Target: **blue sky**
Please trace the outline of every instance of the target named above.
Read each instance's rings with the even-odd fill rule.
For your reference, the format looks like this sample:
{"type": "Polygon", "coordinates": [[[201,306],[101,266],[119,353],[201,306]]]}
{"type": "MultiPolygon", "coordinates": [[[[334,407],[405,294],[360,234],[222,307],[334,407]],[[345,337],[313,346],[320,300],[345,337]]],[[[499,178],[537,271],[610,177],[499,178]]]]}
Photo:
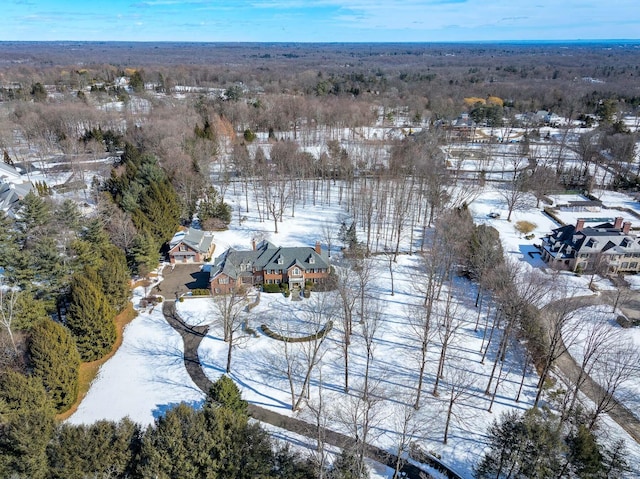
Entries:
{"type": "Polygon", "coordinates": [[[636,39],[640,36],[640,4],[637,0],[336,0],[17,0],[3,0],[0,41],[73,40],[96,41],[180,41],[367,42],[411,42],[523,40],[636,39]]]}

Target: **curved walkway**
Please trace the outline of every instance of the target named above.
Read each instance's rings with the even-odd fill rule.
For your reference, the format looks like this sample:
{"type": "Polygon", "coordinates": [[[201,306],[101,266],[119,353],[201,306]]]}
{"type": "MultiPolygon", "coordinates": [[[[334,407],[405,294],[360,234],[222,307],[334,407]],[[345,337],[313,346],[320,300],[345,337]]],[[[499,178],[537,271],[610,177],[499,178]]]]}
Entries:
{"type": "MultiPolygon", "coordinates": [[[[184,362],[188,373],[196,385],[207,394],[212,384],[203,372],[198,355],[198,347],[208,331],[208,326],[195,327],[187,325],[178,315],[175,306],[175,301],[164,301],[163,306],[163,313],[167,321],[182,337],[184,344],[184,362]]],[[[298,419],[283,415],[262,407],[249,403],[249,414],[254,418],[260,421],[313,439],[317,438],[317,431],[314,426],[298,419]]],[[[370,458],[394,469],[397,460],[397,456],[367,443],[365,453],[370,458]]],[[[349,436],[324,428],[323,433],[327,443],[343,449],[353,446],[355,440],[349,436]]],[[[464,479],[433,457],[427,465],[438,470],[449,479],[464,479]]],[[[411,464],[406,463],[401,469],[409,479],[421,479],[429,476],[426,472],[411,464]]]]}
{"type": "MultiPolygon", "coordinates": [[[[606,304],[613,305],[616,298],[617,292],[602,292],[598,295],[588,296],[581,296],[559,300],[544,306],[540,311],[543,324],[546,328],[550,329],[550,321],[548,313],[561,305],[564,310],[568,311],[567,304],[571,306],[570,311],[590,306],[606,304]]],[[[607,414],[637,442],[640,443],[640,420],[626,407],[613,397],[607,414]]],[[[577,362],[567,351],[566,347],[563,342],[561,346],[564,352],[555,362],[553,367],[558,369],[567,380],[574,384],[579,376],[582,368],[577,362]]],[[[598,402],[605,392],[603,388],[593,380],[590,376],[586,375],[580,391],[593,401],[598,402]]]]}

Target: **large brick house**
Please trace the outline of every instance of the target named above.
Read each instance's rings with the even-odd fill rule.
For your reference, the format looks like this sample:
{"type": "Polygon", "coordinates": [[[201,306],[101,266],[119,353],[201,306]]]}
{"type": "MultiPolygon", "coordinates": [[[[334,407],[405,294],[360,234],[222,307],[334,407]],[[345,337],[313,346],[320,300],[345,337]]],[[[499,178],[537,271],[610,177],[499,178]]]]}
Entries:
{"type": "Polygon", "coordinates": [[[585,226],[585,219],[578,219],[576,225],[566,225],[555,229],[548,236],[543,239],[542,250],[542,259],[553,266],[574,271],[583,271],[587,272],[604,267],[611,273],[640,271],[640,241],[637,235],[630,233],[631,222],[623,222],[623,217],[616,217],[613,224],[609,222],[593,226],[585,226]]]}
{"type": "Polygon", "coordinates": [[[176,233],[170,243],[168,255],[171,265],[185,263],[202,263],[212,257],[215,247],[212,233],[192,228],[190,228],[185,231],[181,231],[176,233]]]}
{"type": "Polygon", "coordinates": [[[252,241],[252,249],[240,251],[231,248],[216,258],[210,274],[210,286],[212,294],[225,294],[238,285],[251,286],[266,284],[287,284],[290,289],[298,287],[303,288],[307,280],[316,284],[325,282],[329,276],[330,266],[328,257],[322,250],[319,242],[313,247],[278,247],[267,241],[263,241],[259,245],[252,241]]]}

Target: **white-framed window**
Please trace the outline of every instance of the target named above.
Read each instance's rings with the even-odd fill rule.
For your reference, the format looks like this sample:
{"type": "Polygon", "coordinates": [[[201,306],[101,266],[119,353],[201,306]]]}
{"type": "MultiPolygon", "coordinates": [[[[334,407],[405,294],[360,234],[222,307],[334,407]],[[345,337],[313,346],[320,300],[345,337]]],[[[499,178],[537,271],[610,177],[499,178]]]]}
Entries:
{"type": "Polygon", "coordinates": [[[214,291],[216,294],[220,294],[221,291],[220,288],[215,288],[214,291]]]}
{"type": "Polygon", "coordinates": [[[315,263],[315,259],[312,255],[309,260],[310,265],[311,264],[314,264],[315,263]]]}
{"type": "Polygon", "coordinates": [[[218,281],[218,284],[228,284],[229,282],[229,278],[227,277],[220,277],[218,281]]]}
{"type": "Polygon", "coordinates": [[[299,275],[300,273],[300,269],[296,267],[296,268],[293,269],[293,274],[295,275],[299,275]]]}

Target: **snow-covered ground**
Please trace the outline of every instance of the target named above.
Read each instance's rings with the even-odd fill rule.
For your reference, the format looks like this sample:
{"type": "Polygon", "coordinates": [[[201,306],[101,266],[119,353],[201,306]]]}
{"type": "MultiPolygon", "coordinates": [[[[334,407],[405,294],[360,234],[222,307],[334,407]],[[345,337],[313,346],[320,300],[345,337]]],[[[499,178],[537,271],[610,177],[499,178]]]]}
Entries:
{"type": "MultiPolygon", "coordinates": [[[[631,356],[640,350],[640,330],[636,328],[624,328],[616,321],[619,311],[613,312],[612,306],[604,305],[597,305],[580,309],[564,334],[569,352],[576,361],[581,362],[585,357],[585,352],[594,350],[596,345],[602,344],[597,354],[601,360],[616,360],[612,355],[620,348],[629,347],[631,356]]],[[[640,403],[640,368],[636,363],[629,370],[616,393],[616,397],[624,402],[626,406],[636,412],[640,403]]],[[[591,375],[594,380],[598,381],[599,377],[607,373],[607,366],[603,363],[594,365],[591,375]]]]}
{"type": "MultiPolygon", "coordinates": [[[[486,307],[479,314],[474,305],[476,289],[472,283],[459,278],[452,284],[457,331],[450,347],[438,396],[432,395],[440,343],[436,334],[430,346],[421,407],[417,412],[412,409],[418,370],[416,335],[409,319],[415,316],[410,305],[421,305],[423,298],[418,288],[421,266],[420,256],[400,255],[393,267],[395,294],[391,296],[388,263],[383,255],[375,257],[368,305],[380,312],[380,323],[375,335],[370,383],[377,400],[373,406],[370,442],[393,451],[398,441],[399,421],[405,411],[413,411],[414,440],[425,449],[441,455],[443,461],[466,477],[472,478],[472,469],[485,447],[487,427],[504,411],[514,409],[523,411],[532,405],[537,377],[531,369],[526,370],[519,402],[515,401],[522,378],[522,351],[516,347],[510,349],[504,364],[492,412],[488,412],[491,396],[485,394],[497,346],[496,337],[483,365],[481,347],[485,341],[486,307]],[[454,408],[448,443],[442,443],[450,386],[462,380],[466,384],[465,393],[454,408]]],[[[116,419],[127,416],[142,424],[148,424],[168,407],[182,401],[198,405],[204,397],[188,377],[183,365],[181,341],[157,309],[143,312],[125,329],[124,343],[115,356],[104,365],[79,409],[69,420],[73,423],[87,423],[101,418],[116,419]]],[[[312,376],[310,390],[311,402],[316,402],[321,391],[330,427],[349,433],[354,422],[349,417],[360,407],[366,351],[359,324],[355,324],[350,353],[351,392],[343,393],[344,378],[340,342],[342,332],[335,308],[339,303],[334,293],[314,293],[311,298],[295,303],[279,294],[262,294],[260,304],[249,313],[249,326],[258,331],[261,324],[302,334],[314,332],[317,326],[312,309],[324,300],[330,305],[323,309],[322,323],[334,318],[334,326],[323,346],[324,353],[312,376]]],[[[297,204],[294,218],[286,214],[275,235],[272,221],[259,222],[255,209],[245,213],[243,193],[229,188],[225,196],[244,219],[238,224],[236,212],[230,230],[215,235],[216,255],[230,246],[248,250],[252,238],[261,237],[280,245],[313,246],[316,240],[324,241],[323,228],[330,227],[335,232],[347,214],[334,196],[330,205],[297,204]]],[[[309,407],[293,414],[289,384],[283,369],[284,344],[259,333],[256,337],[248,334],[233,350],[232,375],[247,400],[281,413],[310,419],[309,407]]],[[[496,191],[486,191],[470,205],[475,221],[490,224],[498,229],[506,252],[531,270],[545,268],[532,244],[556,226],[553,220],[534,208],[514,212],[512,222],[505,221],[506,211],[496,191]],[[535,223],[535,240],[526,240],[513,227],[519,219],[535,223]],[[491,211],[501,211],[502,219],[488,218],[491,211]]],[[[226,363],[227,344],[222,340],[211,299],[196,298],[177,303],[180,315],[191,324],[212,324],[209,333],[202,343],[199,354],[207,376],[214,381],[223,373],[226,363]]],[[[588,288],[589,278],[561,273],[560,278],[571,286],[571,294],[592,294],[588,288]]],[[[627,437],[635,477],[640,476],[640,447],[627,437]]],[[[613,435],[626,436],[614,423],[606,423],[613,435]]],[[[303,348],[306,343],[291,343],[290,348],[303,348]]],[[[598,288],[612,287],[603,280],[598,282],[598,288]]],[[[301,383],[297,378],[293,383],[298,394],[301,383]]],[[[333,259],[339,260],[339,251],[333,248],[333,259]]]]}

